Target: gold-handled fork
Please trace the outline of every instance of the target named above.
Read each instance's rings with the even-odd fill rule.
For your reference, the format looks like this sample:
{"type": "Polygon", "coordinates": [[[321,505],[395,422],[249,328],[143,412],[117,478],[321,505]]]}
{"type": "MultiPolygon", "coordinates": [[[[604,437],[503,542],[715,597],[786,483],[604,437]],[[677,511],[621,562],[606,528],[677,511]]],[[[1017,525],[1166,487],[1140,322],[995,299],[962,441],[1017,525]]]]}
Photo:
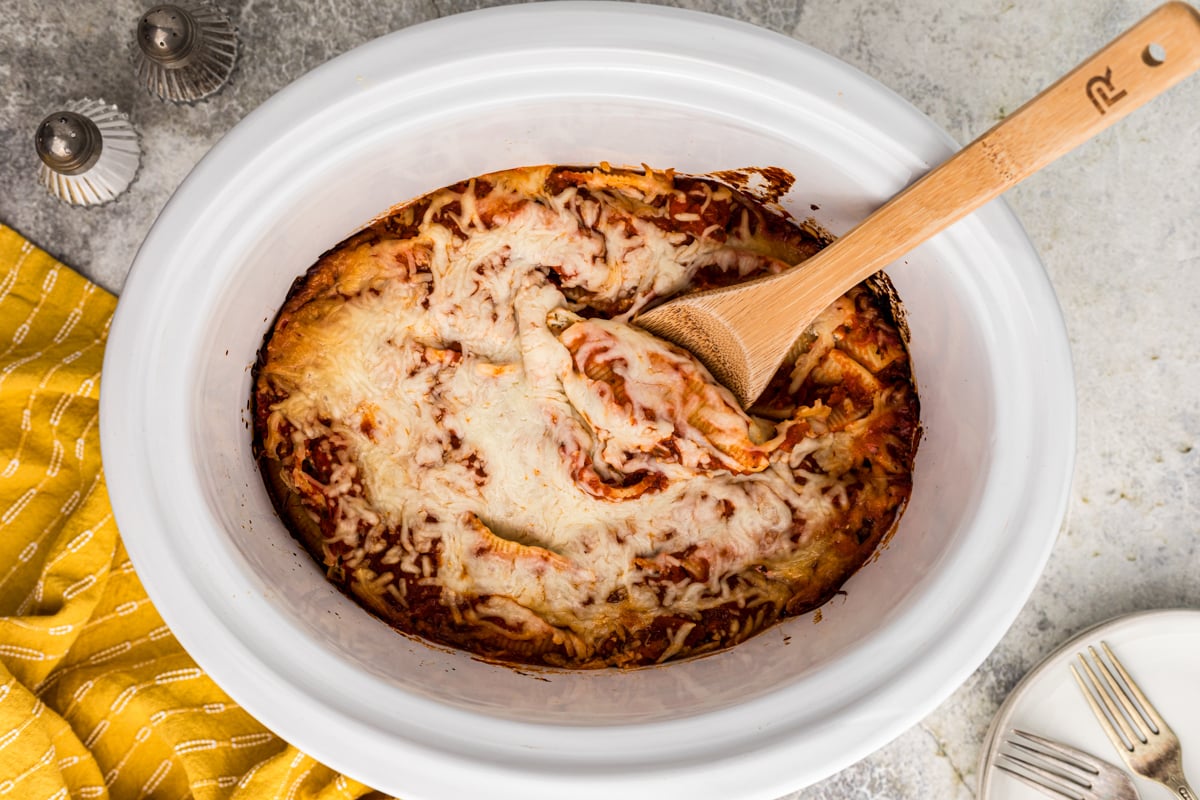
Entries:
{"type": "Polygon", "coordinates": [[[1012,730],[1008,734],[995,761],[995,766],[1040,791],[1053,797],[1075,800],[1139,800],[1139,796],[1130,777],[1117,766],[1065,744],[1019,730],[1012,730]]]}
{"type": "Polygon", "coordinates": [[[1104,641],[1099,644],[1107,661],[1091,646],[1077,655],[1083,672],[1071,665],[1072,672],[1100,724],[1130,769],[1138,774],[1162,784],[1183,800],[1200,800],[1200,796],[1189,786],[1183,773],[1180,743],[1176,735],[1149,701],[1104,641]]]}

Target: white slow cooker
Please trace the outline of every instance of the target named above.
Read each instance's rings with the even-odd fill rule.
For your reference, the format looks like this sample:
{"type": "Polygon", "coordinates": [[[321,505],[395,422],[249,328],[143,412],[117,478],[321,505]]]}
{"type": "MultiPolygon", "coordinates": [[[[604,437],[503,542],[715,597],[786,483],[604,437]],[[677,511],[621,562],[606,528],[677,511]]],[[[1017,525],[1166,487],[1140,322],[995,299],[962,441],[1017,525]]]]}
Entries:
{"type": "Polygon", "coordinates": [[[390,34],[329,62],[277,94],[231,130],[186,179],[147,235],[120,301],[105,360],[100,419],[106,476],[120,531],[151,599],[188,652],[234,699],[282,737],[357,780],[405,798],[770,798],[822,779],[873,751],[925,716],[977,667],[1010,625],[1037,580],[1064,516],[1074,448],[1074,391],[1065,330],[1051,286],[1021,227],[1003,203],[994,201],[888,269],[908,313],[924,426],[911,503],[892,542],[820,614],[795,618],[725,653],[643,670],[582,672],[509,669],[399,635],[335,590],[276,518],[251,456],[247,408],[255,354],[291,282],[325,250],[395,204],[466,177],[522,164],[611,162],[699,173],[753,166],[782,166],[798,178],[782,205],[839,233],[954,150],[954,142],[906,102],[837,60],[779,35],[730,20],[676,9],[603,2],[519,5],[461,15],[390,34]]]}

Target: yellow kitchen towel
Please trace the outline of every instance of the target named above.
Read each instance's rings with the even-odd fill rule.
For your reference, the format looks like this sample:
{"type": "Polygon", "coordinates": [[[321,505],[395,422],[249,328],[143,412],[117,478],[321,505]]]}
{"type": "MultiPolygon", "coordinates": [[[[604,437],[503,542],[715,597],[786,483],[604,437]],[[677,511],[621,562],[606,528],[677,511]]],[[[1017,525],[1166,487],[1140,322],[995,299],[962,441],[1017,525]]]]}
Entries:
{"type": "Polygon", "coordinates": [[[32,800],[77,798],[318,799],[380,797],[378,793],[327,768],[272,734],[229,698],[186,654],[152,606],[121,544],[106,492],[99,450],[98,405],[102,356],[116,299],[0,223],[0,800],[32,800]]]}

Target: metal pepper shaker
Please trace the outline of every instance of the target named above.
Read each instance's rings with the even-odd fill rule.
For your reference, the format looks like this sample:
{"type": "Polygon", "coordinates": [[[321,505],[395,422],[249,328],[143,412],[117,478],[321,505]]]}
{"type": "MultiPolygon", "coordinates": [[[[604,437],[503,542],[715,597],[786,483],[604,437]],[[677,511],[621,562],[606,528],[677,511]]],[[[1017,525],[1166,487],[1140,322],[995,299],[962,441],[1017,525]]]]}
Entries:
{"type": "Polygon", "coordinates": [[[185,0],[181,3],[154,6],[142,15],[137,26],[134,57],[138,79],[153,94],[165,101],[190,104],[209,97],[224,86],[232,73],[237,55],[237,32],[226,14],[212,3],[185,0]]]}
{"type": "Polygon", "coordinates": [[[125,113],[99,99],[84,98],[67,102],[62,109],[46,117],[35,132],[35,146],[42,163],[39,170],[38,180],[54,196],[73,205],[92,206],[109,202],[125,191],[135,178],[140,164],[140,146],[138,136],[125,113]]]}

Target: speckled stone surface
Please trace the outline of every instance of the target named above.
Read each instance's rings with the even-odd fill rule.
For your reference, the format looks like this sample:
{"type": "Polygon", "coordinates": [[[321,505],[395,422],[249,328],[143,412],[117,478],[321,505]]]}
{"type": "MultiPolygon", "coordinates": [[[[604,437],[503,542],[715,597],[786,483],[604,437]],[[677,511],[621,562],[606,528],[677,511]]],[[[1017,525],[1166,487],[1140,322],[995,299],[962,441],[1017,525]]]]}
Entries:
{"type": "MultiPolygon", "coordinates": [[[[1113,616],[1144,609],[1200,605],[1200,451],[1200,384],[1196,369],[1200,327],[1200,77],[1195,77],[1007,195],[1040,253],[1064,309],[1074,359],[1079,399],[1078,458],[1069,516],[1043,576],[1013,627],[977,671],[928,717],[874,754],[822,783],[788,795],[795,800],[975,797],[981,742],[994,711],[1026,671],[1077,631],[1113,616]]],[[[143,6],[124,0],[94,4],[39,0],[5,0],[0,15],[0,219],[113,291],[119,291],[139,243],[178,182],[221,135],[270,94],[318,64],[380,34],[425,20],[490,4],[467,0],[380,3],[369,0],[234,0],[225,5],[242,35],[243,53],[229,87],[195,108],[164,105],[135,86],[130,65],[130,35],[143,6]],[[129,112],[143,137],[143,165],[138,181],[117,202],[95,210],[73,209],[52,199],[37,184],[32,135],[40,119],[68,97],[101,96],[129,112]]],[[[1154,0],[1066,0],[1048,4],[958,0],[682,0],[679,5],[732,16],[779,31],[844,59],[907,98],[963,143],[974,137],[1151,9],[1154,0]]]]}

